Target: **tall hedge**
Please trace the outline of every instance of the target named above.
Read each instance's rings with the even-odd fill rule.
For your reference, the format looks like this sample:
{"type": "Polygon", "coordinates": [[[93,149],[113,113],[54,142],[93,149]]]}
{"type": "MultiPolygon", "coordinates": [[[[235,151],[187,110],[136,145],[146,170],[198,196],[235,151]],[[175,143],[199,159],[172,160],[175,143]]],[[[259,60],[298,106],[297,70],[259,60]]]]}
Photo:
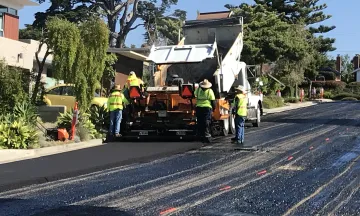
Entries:
{"type": "Polygon", "coordinates": [[[14,67],[11,67],[6,64],[4,60],[0,60],[0,113],[11,113],[13,109],[17,103],[28,99],[27,91],[29,86],[28,83],[30,76],[26,73],[21,70],[14,67]]]}

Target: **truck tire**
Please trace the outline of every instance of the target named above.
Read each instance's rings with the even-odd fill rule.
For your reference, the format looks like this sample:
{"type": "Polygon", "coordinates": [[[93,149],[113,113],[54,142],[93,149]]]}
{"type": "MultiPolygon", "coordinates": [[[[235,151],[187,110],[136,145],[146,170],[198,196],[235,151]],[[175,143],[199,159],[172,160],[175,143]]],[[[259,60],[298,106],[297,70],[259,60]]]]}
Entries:
{"type": "MultiPolygon", "coordinates": [[[[229,132],[230,125],[229,122],[230,122],[229,119],[230,118],[222,120],[221,129],[221,135],[223,136],[227,136],[229,132]]],[[[229,114],[229,111],[225,111],[225,114],[229,114]]]]}
{"type": "Polygon", "coordinates": [[[235,121],[232,115],[232,113],[229,117],[229,133],[231,134],[235,134],[236,133],[235,128],[235,121]]]}
{"type": "Polygon", "coordinates": [[[261,117],[261,111],[259,105],[256,111],[256,122],[254,123],[253,124],[254,127],[260,127],[261,117]]]}

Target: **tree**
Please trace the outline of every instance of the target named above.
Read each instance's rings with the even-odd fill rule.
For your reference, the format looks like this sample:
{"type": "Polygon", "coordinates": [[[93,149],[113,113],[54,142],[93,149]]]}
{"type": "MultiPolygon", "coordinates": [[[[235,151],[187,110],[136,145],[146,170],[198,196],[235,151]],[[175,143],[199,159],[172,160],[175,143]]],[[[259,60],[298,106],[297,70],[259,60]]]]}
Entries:
{"type": "MultiPolygon", "coordinates": [[[[143,17],[142,13],[148,13],[147,11],[153,8],[169,9],[171,5],[176,4],[179,0],[161,0],[160,6],[156,6],[159,0],[146,0],[142,1],[138,0],[50,0],[51,6],[45,13],[36,13],[36,19],[33,26],[39,27],[43,26],[49,16],[60,16],[63,18],[76,23],[84,21],[93,16],[104,17],[107,21],[108,28],[110,29],[109,42],[110,46],[123,48],[125,45],[126,38],[129,32],[139,27],[144,25],[143,22],[134,26],[135,21],[140,17],[143,17]],[[117,23],[121,29],[118,33],[116,30],[117,23]],[[143,10],[138,10],[140,6],[143,10]],[[149,6],[149,8],[143,6],[144,5],[149,6]]],[[[45,2],[45,0],[38,0],[39,4],[45,2]]]]}
{"type": "Polygon", "coordinates": [[[146,32],[144,36],[146,43],[150,46],[153,44],[161,44],[174,45],[178,43],[179,38],[183,22],[186,20],[186,11],[178,9],[169,15],[165,15],[168,9],[166,5],[164,6],[156,7],[153,3],[149,2],[144,2],[139,7],[139,12],[141,13],[141,17],[144,21],[144,24],[146,32]]]}
{"type": "Polygon", "coordinates": [[[355,80],[355,74],[353,73],[354,69],[354,67],[352,61],[352,60],[348,54],[341,56],[341,75],[343,79],[343,81],[347,83],[354,82],[355,80]]]}
{"type": "MultiPolygon", "coordinates": [[[[57,17],[53,17],[46,23],[47,31],[47,43],[53,51],[53,59],[52,63],[54,71],[54,78],[64,80],[65,83],[71,83],[76,79],[78,74],[72,70],[77,57],[78,48],[80,44],[80,31],[77,25],[66,20],[57,17]]],[[[75,63],[78,64],[78,62],[75,63]]]]}
{"type": "Polygon", "coordinates": [[[24,79],[27,76],[24,76],[24,72],[17,68],[8,66],[4,60],[0,58],[0,114],[12,113],[13,109],[15,105],[22,101],[27,101],[27,97],[28,95],[26,90],[26,83],[24,79]]]}
{"type": "MultiPolygon", "coordinates": [[[[46,32],[43,36],[39,50],[41,50],[41,46],[47,44],[48,54],[53,54],[53,65],[55,78],[64,80],[65,83],[75,84],[75,94],[81,110],[86,110],[90,105],[95,93],[95,90],[100,87],[100,82],[102,78],[106,65],[108,45],[108,39],[109,31],[105,23],[99,18],[88,20],[78,25],[57,17],[53,17],[46,22],[46,32]]],[[[37,80],[35,88],[39,88],[41,73],[42,69],[38,71],[37,80]]],[[[43,60],[46,59],[47,55],[43,60]]],[[[42,64],[38,61],[41,66],[42,64]]]]}
{"type": "MultiPolygon", "coordinates": [[[[304,23],[309,29],[312,34],[320,34],[329,32],[337,27],[333,26],[328,26],[320,25],[317,27],[313,26],[333,17],[330,15],[325,15],[323,11],[327,8],[327,4],[319,4],[319,0],[289,0],[285,1],[281,0],[254,0],[257,4],[265,6],[267,10],[276,12],[283,20],[291,24],[304,23]]],[[[317,49],[320,53],[324,54],[327,52],[336,50],[333,46],[335,39],[329,38],[325,38],[321,36],[317,38],[318,45],[317,49]]]]}
{"type": "MultiPolygon", "coordinates": [[[[106,55],[105,63],[105,67],[102,79],[101,91],[99,92],[103,93],[103,86],[110,86],[111,82],[114,80],[116,73],[114,66],[117,60],[118,59],[116,54],[111,53],[111,54],[106,55]]],[[[108,94],[110,91],[110,89],[107,89],[106,93],[108,94]]]]}
{"type": "Polygon", "coordinates": [[[261,64],[270,62],[274,62],[282,58],[292,61],[295,61],[303,59],[308,51],[308,47],[305,38],[305,32],[303,26],[299,25],[291,25],[281,20],[275,12],[267,11],[265,7],[261,5],[254,5],[252,6],[244,3],[237,7],[229,5],[224,6],[234,11],[235,15],[244,17],[244,48],[242,54],[242,59],[249,64],[261,64]],[[300,38],[298,34],[302,35],[300,38]]]}
{"type": "Polygon", "coordinates": [[[26,24],[24,29],[20,29],[19,32],[19,38],[22,39],[31,39],[40,41],[43,37],[43,33],[42,29],[34,27],[34,26],[27,24],[26,24]]]}
{"type": "Polygon", "coordinates": [[[106,65],[108,46],[108,41],[109,31],[106,24],[99,18],[91,20],[85,22],[80,25],[80,33],[81,37],[80,44],[78,48],[76,59],[76,63],[73,68],[72,73],[77,75],[75,86],[76,86],[76,95],[79,102],[80,107],[84,110],[88,109],[94,96],[96,89],[100,88],[101,84],[100,84],[106,65]]]}
{"type": "MultiPolygon", "coordinates": [[[[45,12],[39,12],[35,14],[35,20],[32,25],[34,28],[41,29],[45,28],[48,18],[56,16],[59,18],[67,20],[73,23],[80,23],[85,21],[94,16],[97,16],[97,12],[96,8],[92,5],[87,5],[80,0],[49,0],[50,6],[45,12]]],[[[40,4],[46,2],[46,0],[37,0],[40,4]]]]}

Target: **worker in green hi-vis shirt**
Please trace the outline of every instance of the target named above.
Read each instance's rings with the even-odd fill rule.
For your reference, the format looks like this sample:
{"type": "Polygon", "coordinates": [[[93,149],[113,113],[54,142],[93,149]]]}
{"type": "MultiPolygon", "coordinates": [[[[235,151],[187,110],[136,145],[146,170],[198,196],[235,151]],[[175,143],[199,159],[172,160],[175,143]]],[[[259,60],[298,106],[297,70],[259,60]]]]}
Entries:
{"type": "Polygon", "coordinates": [[[202,141],[205,142],[209,143],[211,142],[210,125],[211,125],[212,113],[215,109],[216,105],[215,100],[215,95],[212,89],[211,90],[212,84],[206,79],[199,84],[200,88],[197,88],[194,93],[194,94],[196,98],[196,107],[197,129],[197,136],[199,136],[202,141]]]}
{"type": "Polygon", "coordinates": [[[242,145],[244,142],[244,131],[245,119],[247,116],[247,99],[244,88],[243,86],[239,86],[234,90],[236,91],[236,95],[232,104],[233,108],[232,114],[235,115],[235,132],[236,130],[235,137],[231,139],[234,142],[242,145]]]}

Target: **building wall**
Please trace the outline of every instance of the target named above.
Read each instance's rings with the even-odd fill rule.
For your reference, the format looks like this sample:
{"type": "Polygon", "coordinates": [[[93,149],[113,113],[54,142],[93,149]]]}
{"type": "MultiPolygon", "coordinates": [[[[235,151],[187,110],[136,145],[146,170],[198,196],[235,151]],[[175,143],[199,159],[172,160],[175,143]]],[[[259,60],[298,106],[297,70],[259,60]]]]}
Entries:
{"type": "MultiPolygon", "coordinates": [[[[5,60],[8,65],[26,69],[30,70],[34,70],[34,65],[36,66],[35,56],[35,52],[38,50],[39,42],[34,40],[24,40],[18,41],[2,37],[0,37],[0,58],[5,60]]],[[[46,45],[44,45],[39,55],[41,59],[44,57],[46,50],[46,45]]],[[[50,55],[47,58],[47,64],[50,65],[54,56],[50,55]]]]}
{"type": "Polygon", "coordinates": [[[2,37],[0,37],[0,58],[5,60],[8,65],[22,68],[30,70],[34,69],[33,68],[33,62],[35,50],[34,47],[29,44],[14,40],[2,37]]]}
{"type": "Polygon", "coordinates": [[[360,82],[360,71],[358,73],[357,71],[355,75],[356,77],[356,82],[360,82]]]}
{"type": "Polygon", "coordinates": [[[143,62],[138,60],[132,59],[125,56],[119,55],[118,56],[118,60],[116,64],[115,65],[116,76],[115,77],[115,84],[120,84],[121,86],[125,85],[127,78],[128,74],[132,71],[134,71],[135,72],[137,76],[141,78],[143,75],[143,62]]]}

